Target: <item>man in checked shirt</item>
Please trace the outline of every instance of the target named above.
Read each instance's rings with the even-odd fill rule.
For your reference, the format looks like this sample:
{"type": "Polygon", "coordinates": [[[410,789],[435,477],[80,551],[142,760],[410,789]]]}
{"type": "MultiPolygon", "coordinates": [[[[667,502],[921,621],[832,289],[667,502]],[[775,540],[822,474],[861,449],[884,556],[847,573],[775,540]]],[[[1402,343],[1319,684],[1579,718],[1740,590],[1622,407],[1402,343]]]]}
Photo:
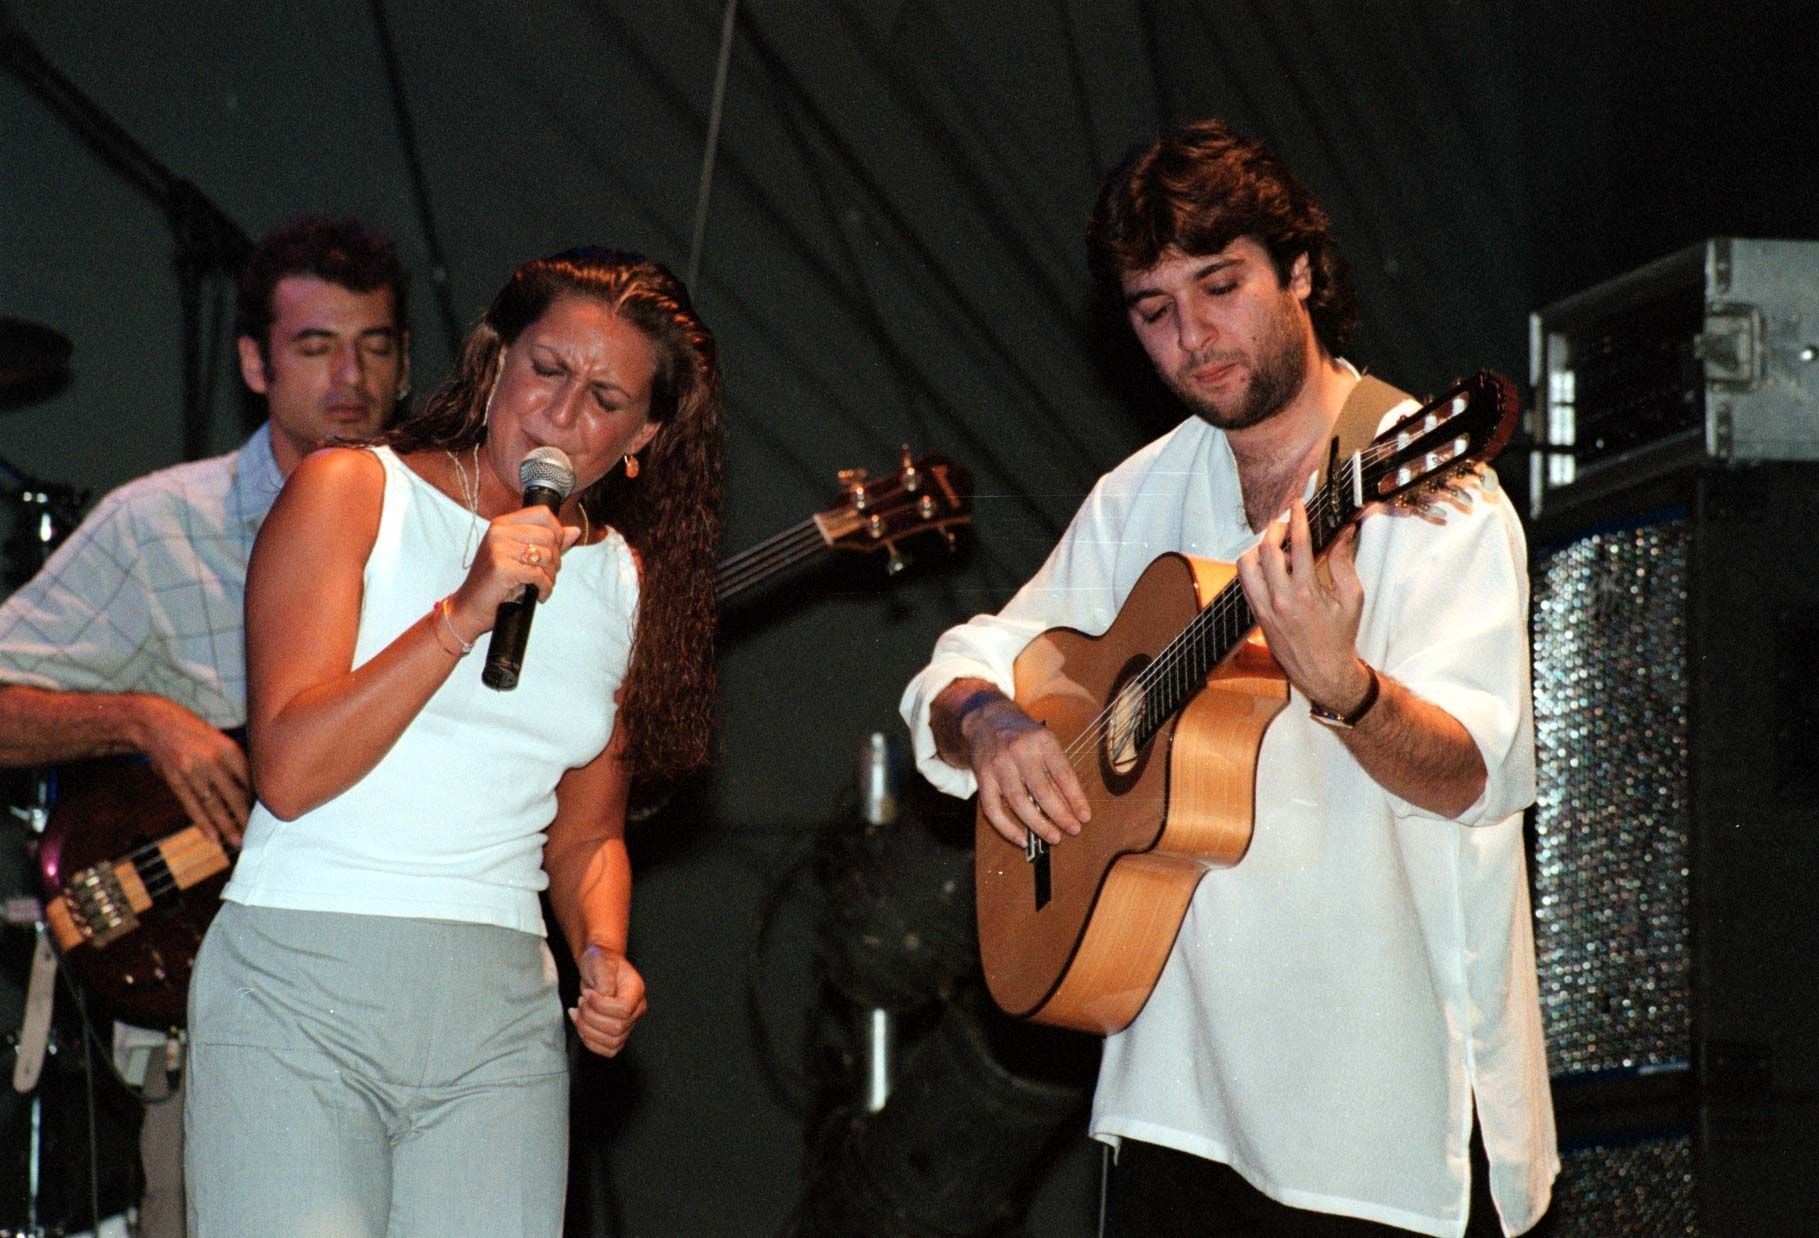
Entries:
{"type": "MultiPolygon", "coordinates": [[[[368,439],[387,423],[408,388],[407,276],[390,242],[353,220],[303,215],[262,238],[239,276],[236,330],[241,376],[267,406],[268,420],[234,453],[163,469],[110,492],[32,580],[0,605],[0,766],[36,766],[95,756],[141,752],[173,791],[191,819],[217,840],[237,845],[252,801],[245,754],[225,732],[246,720],[242,601],[248,556],[260,524],[290,471],[313,446],[329,438],[368,439]]],[[[141,1143],[147,1178],[139,1231],[150,1238],[183,1235],[182,1104],[175,1099],[148,1107],[141,1143]]],[[[116,1029],[116,1039],[134,1039],[133,1029],[116,1029]]]]}

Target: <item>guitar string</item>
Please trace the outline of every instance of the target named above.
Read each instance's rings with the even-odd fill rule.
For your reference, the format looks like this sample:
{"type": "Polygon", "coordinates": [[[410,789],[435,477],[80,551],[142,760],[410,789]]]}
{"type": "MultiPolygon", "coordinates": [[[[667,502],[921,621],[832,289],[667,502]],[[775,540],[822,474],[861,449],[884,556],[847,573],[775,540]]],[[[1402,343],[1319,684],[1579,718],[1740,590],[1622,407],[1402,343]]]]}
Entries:
{"type": "Polygon", "coordinates": [[[772,572],[829,548],[828,538],[812,519],[729,559],[721,565],[716,577],[716,597],[723,599],[748,587],[772,572]]]}
{"type": "MultiPolygon", "coordinates": [[[[1154,685],[1166,676],[1172,677],[1183,701],[1205,680],[1189,657],[1200,654],[1214,628],[1229,647],[1218,660],[1202,658],[1206,673],[1234,652],[1256,622],[1244,612],[1248,605],[1235,581],[1193,618],[1141,673],[1134,677],[1066,750],[1072,765],[1097,747],[1097,741],[1107,733],[1122,702],[1134,697],[1143,712],[1143,721],[1154,729],[1175,711],[1171,708],[1158,711],[1152,707],[1154,685]]],[[[1369,445],[1337,468],[1333,477],[1310,499],[1310,514],[1319,514],[1334,536],[1347,518],[1341,516],[1340,500],[1354,489],[1359,464],[1373,464],[1407,447],[1396,439],[1369,445]]],[[[1445,475],[1450,469],[1434,469],[1429,481],[1445,475]]]]}
{"type": "MultiPolygon", "coordinates": [[[[791,527],[726,560],[716,575],[716,593],[723,596],[747,587],[751,581],[774,569],[794,562],[805,555],[829,547],[828,538],[818,522],[811,518],[791,527]],[[789,556],[774,564],[766,561],[780,553],[789,556]]],[[[868,511],[882,504],[887,510],[906,502],[909,491],[901,490],[881,495],[867,495],[868,509],[852,508],[856,512],[868,511]]]]}
{"type": "MultiPolygon", "coordinates": [[[[154,901],[163,895],[194,885],[195,881],[185,882],[180,879],[189,875],[195,864],[188,856],[193,849],[193,843],[179,848],[180,854],[176,859],[164,855],[162,849],[169,838],[140,845],[113,863],[130,863],[147,893],[154,901]],[[143,868],[146,862],[155,856],[163,862],[163,875],[149,878],[143,868]]],[[[213,857],[204,855],[201,862],[208,863],[213,857]]],[[[200,880],[211,874],[205,874],[195,880],[200,880]]]]}
{"type": "Polygon", "coordinates": [[[799,522],[757,543],[751,547],[728,558],[722,567],[732,567],[748,559],[764,552],[773,545],[789,539],[799,537],[803,531],[813,528],[815,523],[812,519],[799,522]]]}
{"type": "Polygon", "coordinates": [[[744,591],[764,582],[772,574],[813,557],[823,548],[818,542],[815,546],[804,546],[789,554],[781,555],[736,576],[723,578],[716,581],[714,593],[717,602],[723,602],[744,591]]]}
{"type": "Polygon", "coordinates": [[[818,524],[811,519],[797,526],[729,559],[722,567],[717,579],[720,587],[735,591],[746,586],[750,578],[754,579],[774,569],[771,561],[782,555],[787,556],[781,565],[829,547],[828,539],[818,524]]]}
{"type": "MultiPolygon", "coordinates": [[[[773,544],[797,537],[805,531],[812,531],[824,544],[826,539],[818,523],[813,517],[788,528],[731,557],[722,565],[724,569],[732,569],[747,559],[762,553],[773,544]]],[[[853,513],[865,515],[882,500],[887,509],[907,501],[903,498],[893,495],[868,496],[866,508],[852,507],[853,513]]]]}
{"type": "MultiPolygon", "coordinates": [[[[1121,703],[1133,697],[1146,709],[1158,680],[1181,673],[1179,683],[1184,689],[1193,678],[1191,657],[1205,649],[1210,629],[1217,629],[1217,634],[1224,636],[1227,622],[1245,618],[1246,600],[1235,579],[1191,619],[1136,676],[1127,682],[1066,750],[1071,765],[1078,765],[1079,758],[1096,749],[1099,740],[1108,732],[1121,703]]],[[[1334,478],[1314,494],[1311,506],[1326,519],[1336,515],[1339,494],[1350,489],[1354,468],[1353,460],[1347,460],[1335,473],[1334,478]]],[[[1234,624],[1227,656],[1237,649],[1240,632],[1247,633],[1255,622],[1234,624]]]]}
{"type": "Polygon", "coordinates": [[[772,548],[764,555],[745,560],[716,574],[716,595],[721,596],[738,591],[760,581],[770,573],[815,554],[826,548],[826,542],[814,530],[805,530],[793,543],[772,548]]]}
{"type": "MultiPolygon", "coordinates": [[[[1206,607],[1202,607],[1141,671],[1131,678],[1068,748],[1068,756],[1073,760],[1093,747],[1108,728],[1120,702],[1133,693],[1140,700],[1147,700],[1158,681],[1177,672],[1191,655],[1204,649],[1206,634],[1215,626],[1222,635],[1227,621],[1241,619],[1245,593],[1234,578],[1206,607]]],[[[1313,495],[1310,506],[1325,519],[1333,515],[1341,488],[1349,489],[1353,469],[1352,460],[1346,460],[1332,480],[1313,495]]],[[[1241,628],[1248,632],[1252,624],[1243,624],[1241,628]]]]}
{"type": "Polygon", "coordinates": [[[723,575],[736,574],[754,562],[761,561],[780,552],[788,551],[808,540],[819,543],[824,540],[811,522],[804,522],[768,539],[745,551],[730,557],[719,567],[718,574],[723,575]]]}
{"type": "MultiPolygon", "coordinates": [[[[1108,734],[1121,703],[1133,698],[1146,723],[1152,724],[1151,735],[1174,711],[1173,707],[1155,718],[1149,717],[1153,689],[1161,678],[1182,673],[1178,682],[1184,701],[1200,676],[1192,674],[1191,655],[1200,653],[1211,628],[1217,627],[1223,636],[1226,621],[1244,617],[1240,606],[1247,606],[1241,588],[1227,587],[1205,608],[1198,612],[1143,670],[1126,683],[1065,751],[1071,766],[1078,768],[1082,758],[1097,751],[1099,740],[1108,734]]],[[[1438,410],[1430,408],[1413,414],[1397,427],[1393,436],[1373,442],[1346,460],[1312,498],[1311,507],[1333,522],[1333,535],[1337,535],[1340,498],[1353,492],[1358,469],[1409,449],[1412,443],[1402,442],[1403,427],[1438,410]]],[[[1234,653],[1255,624],[1252,616],[1250,622],[1234,625],[1225,657],[1234,653]]],[[[1470,459],[1466,452],[1446,466],[1432,470],[1422,482],[1433,483],[1470,459]]],[[[1458,413],[1414,434],[1416,442],[1446,427],[1458,413]]],[[[1450,395],[1435,403],[1444,406],[1453,400],[1450,395]]]]}
{"type": "Polygon", "coordinates": [[[723,599],[755,583],[770,573],[807,557],[825,548],[827,543],[818,530],[811,526],[792,530],[792,542],[767,546],[762,553],[747,552],[728,561],[716,574],[715,586],[716,598],[723,599]]]}
{"type": "MultiPolygon", "coordinates": [[[[1151,689],[1162,676],[1191,670],[1186,653],[1201,649],[1208,629],[1241,617],[1242,589],[1226,587],[1210,605],[1199,612],[1138,675],[1133,677],[1065,750],[1071,765],[1078,766],[1081,757],[1097,750],[1098,742],[1109,730],[1120,703],[1133,695],[1144,709],[1145,721],[1159,724],[1174,712],[1173,708],[1150,720],[1151,689]]],[[[1454,392],[1406,418],[1391,435],[1367,445],[1335,470],[1335,475],[1315,495],[1310,505],[1332,521],[1334,535],[1338,530],[1339,499],[1353,490],[1359,467],[1404,451],[1457,419],[1458,412],[1432,426],[1419,429],[1408,443],[1401,439],[1410,423],[1443,410],[1457,396],[1454,392]]],[[[1469,451],[1431,472],[1416,485],[1434,483],[1471,460],[1469,451]]],[[[1255,622],[1235,625],[1226,656],[1231,656],[1255,622]]],[[[1198,677],[1185,672],[1180,681],[1184,700],[1198,677]]]]}

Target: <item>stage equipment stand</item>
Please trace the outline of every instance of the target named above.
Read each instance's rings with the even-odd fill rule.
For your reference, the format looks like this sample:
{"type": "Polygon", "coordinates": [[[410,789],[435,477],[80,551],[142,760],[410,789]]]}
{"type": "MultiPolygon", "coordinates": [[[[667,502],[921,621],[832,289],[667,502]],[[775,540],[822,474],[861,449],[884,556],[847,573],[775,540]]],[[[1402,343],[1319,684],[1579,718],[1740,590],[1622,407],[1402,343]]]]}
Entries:
{"type": "Polygon", "coordinates": [[[1084,1139],[1084,1106],[1099,1056],[1097,1038],[1012,1021],[992,1006],[979,971],[973,901],[971,804],[940,795],[904,768],[898,743],[879,732],[860,745],[860,820],[838,822],[821,837],[816,869],[827,900],[817,951],[821,1001],[808,1026],[811,1097],[805,1129],[805,1185],[792,1232],[803,1237],[863,1234],[876,1238],[951,1238],[1017,1234],[1046,1163],[1070,1135],[1084,1139]]]}

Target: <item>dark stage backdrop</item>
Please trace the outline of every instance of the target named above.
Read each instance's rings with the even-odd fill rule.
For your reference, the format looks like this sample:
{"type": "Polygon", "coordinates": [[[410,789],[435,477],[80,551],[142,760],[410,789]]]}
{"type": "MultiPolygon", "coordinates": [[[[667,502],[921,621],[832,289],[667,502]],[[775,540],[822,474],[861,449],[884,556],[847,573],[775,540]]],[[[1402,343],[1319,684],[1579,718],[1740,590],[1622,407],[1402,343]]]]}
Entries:
{"type": "MultiPolygon", "coordinates": [[[[871,729],[894,730],[895,698],[942,626],[1002,600],[1034,568],[1096,475],[1163,427],[1106,391],[1088,357],[1081,232],[1100,174],[1165,119],[1217,114],[1271,140],[1329,208],[1355,268],[1366,315],[1352,356],[1383,376],[1421,390],[1485,365],[1526,377],[1527,310],[1710,234],[1811,236],[1814,141],[1803,90],[1813,25],[1796,2],[1731,5],[1719,21],[1704,4],[1275,0],[1221,2],[752,0],[740,5],[696,297],[723,344],[730,404],[730,552],[825,506],[837,467],[888,465],[899,443],[946,452],[972,469],[978,492],[971,556],[949,569],[933,559],[888,585],[872,562],[806,577],[736,613],[724,660],[725,758],[713,776],[642,827],[634,949],[652,984],[653,1014],[593,1105],[610,1111],[612,1177],[626,1233],[755,1234],[774,1230],[795,1196],[796,1121],[759,1070],[746,998],[751,944],[764,898],[802,855],[814,827],[849,805],[855,745],[871,729]]],[[[470,322],[516,261],[581,242],[617,242],[686,268],[724,6],[718,1],[235,5],[185,0],[90,5],[21,0],[3,10],[49,60],[130,134],[254,235],[300,208],[354,212],[394,234],[419,283],[412,307],[419,391],[442,373],[449,355],[374,20],[386,10],[459,321],[470,322]]],[[[0,414],[0,453],[29,473],[99,491],[182,456],[178,297],[166,220],[15,79],[0,73],[0,313],[52,324],[74,340],[73,381],[52,399],[0,414]]],[[[756,1003],[787,1056],[808,989],[810,894],[784,898],[756,1003]]],[[[225,451],[242,436],[223,300],[211,296],[214,414],[207,441],[225,451]]],[[[1044,1233],[1086,1231],[1083,1174],[1054,1201],[1044,1233]]]]}

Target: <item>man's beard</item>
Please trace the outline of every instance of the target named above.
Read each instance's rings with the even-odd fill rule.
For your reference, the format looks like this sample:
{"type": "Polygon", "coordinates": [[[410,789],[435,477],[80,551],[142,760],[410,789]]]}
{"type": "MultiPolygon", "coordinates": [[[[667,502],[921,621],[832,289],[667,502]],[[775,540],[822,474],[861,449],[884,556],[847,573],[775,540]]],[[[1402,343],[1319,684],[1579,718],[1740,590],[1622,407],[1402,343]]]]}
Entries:
{"type": "Polygon", "coordinates": [[[1272,315],[1264,334],[1258,341],[1253,362],[1248,366],[1249,378],[1237,408],[1222,409],[1196,391],[1188,377],[1196,370],[1224,361],[1215,350],[1194,356],[1175,374],[1165,376],[1165,384],[1193,413],[1215,427],[1227,431],[1242,430],[1261,423],[1277,413],[1298,394],[1306,380],[1308,368],[1305,345],[1293,299],[1285,296],[1282,312],[1272,315]]]}

